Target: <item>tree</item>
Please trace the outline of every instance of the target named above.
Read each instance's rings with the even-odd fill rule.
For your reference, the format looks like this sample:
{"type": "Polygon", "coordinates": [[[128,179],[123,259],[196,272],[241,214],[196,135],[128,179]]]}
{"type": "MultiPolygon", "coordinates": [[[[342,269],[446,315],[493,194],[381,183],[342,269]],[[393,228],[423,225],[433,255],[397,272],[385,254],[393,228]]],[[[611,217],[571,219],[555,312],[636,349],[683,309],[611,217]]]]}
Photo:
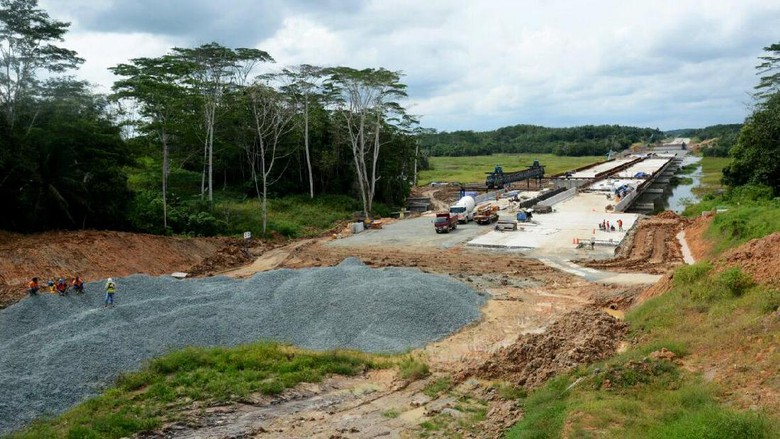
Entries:
{"type": "Polygon", "coordinates": [[[247,157],[251,168],[252,178],[261,205],[262,223],[262,235],[265,239],[267,226],[267,200],[269,186],[274,183],[271,176],[275,164],[278,157],[280,143],[284,136],[291,131],[293,126],[291,122],[295,114],[294,103],[284,95],[266,84],[256,83],[247,90],[252,113],[255,133],[254,142],[247,146],[247,157]],[[262,181],[262,191],[258,185],[257,176],[258,170],[262,181]]]}
{"type": "Polygon", "coordinates": [[[187,48],[174,48],[172,52],[183,61],[193,64],[192,76],[193,84],[202,96],[205,134],[204,143],[204,168],[201,185],[201,198],[206,192],[206,180],[208,184],[208,203],[213,204],[213,148],[217,111],[226,92],[232,86],[245,80],[250,74],[256,65],[261,62],[273,62],[273,58],[268,53],[258,49],[240,48],[233,50],[213,42],[193,49],[187,48]]]}
{"type": "Polygon", "coordinates": [[[83,61],[75,52],[52,44],[55,41],[61,41],[70,24],[52,19],[47,12],[37,7],[37,0],[0,0],[0,106],[4,110],[7,124],[13,129],[18,107],[21,101],[30,96],[38,83],[36,74],[39,69],[51,72],[61,72],[74,68],[83,61]]]}
{"type": "Polygon", "coordinates": [[[780,195],[780,161],[776,160],[780,153],[780,92],[776,92],[758,105],[755,111],[746,121],[740,133],[737,143],[730,152],[734,160],[723,170],[723,181],[730,186],[738,186],[746,184],[760,184],[772,187],[776,195],[780,195]]]}
{"type": "Polygon", "coordinates": [[[304,127],[304,144],[305,156],[308,173],[308,177],[310,194],[310,198],[314,199],[314,181],[310,154],[309,135],[310,105],[311,101],[317,97],[317,90],[320,84],[319,83],[323,76],[323,68],[304,64],[292,69],[284,69],[283,74],[292,80],[287,86],[282,89],[302,103],[302,111],[304,127]]]}
{"type": "Polygon", "coordinates": [[[760,57],[761,63],[756,66],[758,75],[764,75],[760,77],[759,84],[754,87],[757,91],[754,95],[758,100],[763,100],[780,91],[780,43],[775,43],[762,49],[768,54],[760,57]]]}
{"type": "Polygon", "coordinates": [[[158,58],[134,58],[130,64],[121,64],[110,69],[114,74],[125,78],[114,83],[112,88],[115,92],[112,99],[132,99],[140,104],[141,114],[149,119],[149,123],[143,129],[153,131],[160,142],[162,149],[162,182],[163,226],[166,230],[168,226],[167,215],[167,183],[170,170],[169,149],[169,141],[177,121],[183,110],[184,101],[190,96],[183,82],[192,69],[192,65],[168,54],[158,58]]]}
{"type": "Polygon", "coordinates": [[[385,123],[392,114],[403,114],[403,108],[393,100],[406,96],[406,86],[400,82],[401,73],[390,71],[382,68],[358,70],[347,67],[338,67],[326,70],[330,76],[327,85],[336,103],[336,109],[345,122],[353,157],[364,213],[368,217],[371,211],[376,188],[376,183],[379,179],[377,168],[381,147],[381,134],[385,123]]]}

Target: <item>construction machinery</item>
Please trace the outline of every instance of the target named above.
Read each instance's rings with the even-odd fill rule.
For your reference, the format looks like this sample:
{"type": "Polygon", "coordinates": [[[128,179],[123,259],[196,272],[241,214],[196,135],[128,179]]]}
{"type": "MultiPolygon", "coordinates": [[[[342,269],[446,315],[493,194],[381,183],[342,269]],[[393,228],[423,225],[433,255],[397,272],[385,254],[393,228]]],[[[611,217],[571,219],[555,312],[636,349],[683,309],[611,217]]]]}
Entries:
{"type": "Polygon", "coordinates": [[[458,222],[466,223],[474,218],[474,214],[475,202],[474,197],[467,195],[461,198],[458,202],[450,207],[449,212],[452,215],[457,217],[458,222]]]}
{"type": "Polygon", "coordinates": [[[478,207],[474,216],[474,221],[481,225],[488,225],[496,221],[498,221],[499,217],[498,212],[499,209],[497,205],[491,204],[487,204],[478,207]]]}
{"type": "Polygon", "coordinates": [[[533,164],[527,168],[523,170],[511,172],[504,172],[502,167],[497,165],[493,172],[486,173],[487,175],[485,185],[489,188],[501,188],[511,183],[524,180],[528,181],[530,187],[530,179],[536,179],[539,184],[544,175],[544,166],[540,165],[539,160],[534,160],[533,164]]]}

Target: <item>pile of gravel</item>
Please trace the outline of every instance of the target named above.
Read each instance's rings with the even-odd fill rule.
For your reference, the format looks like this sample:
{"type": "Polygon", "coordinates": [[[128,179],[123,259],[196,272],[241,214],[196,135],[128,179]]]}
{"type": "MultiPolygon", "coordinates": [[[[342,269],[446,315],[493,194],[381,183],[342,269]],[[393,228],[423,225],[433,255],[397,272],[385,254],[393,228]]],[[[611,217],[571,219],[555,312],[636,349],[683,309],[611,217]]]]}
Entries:
{"type": "Polygon", "coordinates": [[[102,282],[86,283],[86,295],[72,295],[66,298],[45,294],[26,299],[0,312],[0,435],[22,427],[38,416],[59,413],[111,383],[120,373],[138,369],[145,360],[184,346],[229,346],[265,339],[291,343],[304,348],[319,350],[345,348],[374,352],[401,352],[441,338],[478,318],[484,298],[468,287],[447,277],[422,273],[418,270],[397,268],[371,269],[355,259],[347,259],[336,267],[264,272],[242,281],[223,277],[182,280],[138,275],[117,279],[116,308],[102,308],[102,282]]]}

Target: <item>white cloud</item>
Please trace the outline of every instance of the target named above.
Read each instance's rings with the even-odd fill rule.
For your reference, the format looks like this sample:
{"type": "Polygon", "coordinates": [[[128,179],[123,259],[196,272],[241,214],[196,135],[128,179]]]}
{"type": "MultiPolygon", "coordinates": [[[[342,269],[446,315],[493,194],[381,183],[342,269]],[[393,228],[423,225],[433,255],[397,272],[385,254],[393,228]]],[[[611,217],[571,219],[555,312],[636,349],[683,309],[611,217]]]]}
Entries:
{"type": "MultiPolygon", "coordinates": [[[[244,44],[268,51],[281,65],[308,64],[385,68],[404,71],[409,88],[411,112],[423,115],[423,125],[443,129],[490,129],[509,124],[526,123],[560,126],[596,123],[623,123],[668,129],[741,121],[747,113],[747,95],[756,81],[754,66],[763,46],[777,42],[776,24],[780,19],[780,3],[761,0],[660,0],[652,2],[553,0],[435,0],[429,1],[395,0],[321,4],[303,0],[275,2],[274,15],[258,17],[263,8],[246,1],[227,2],[224,13],[208,18],[208,30],[189,29],[183,26],[191,9],[193,20],[203,20],[203,11],[214,11],[206,1],[192,0],[170,24],[174,37],[156,33],[108,33],[82,29],[81,22],[94,24],[96,16],[122,22],[120,11],[135,10],[109,2],[70,1],[66,3],[46,0],[40,3],[56,17],[74,21],[68,44],[88,60],[81,74],[90,80],[108,84],[112,79],[105,68],[138,56],[157,56],[176,45],[194,45],[212,40],[241,41],[260,35],[260,40],[244,44]]],[[[151,29],[150,24],[129,20],[122,28],[151,29]]],[[[167,30],[165,18],[154,22],[155,29],[167,30]]]]}

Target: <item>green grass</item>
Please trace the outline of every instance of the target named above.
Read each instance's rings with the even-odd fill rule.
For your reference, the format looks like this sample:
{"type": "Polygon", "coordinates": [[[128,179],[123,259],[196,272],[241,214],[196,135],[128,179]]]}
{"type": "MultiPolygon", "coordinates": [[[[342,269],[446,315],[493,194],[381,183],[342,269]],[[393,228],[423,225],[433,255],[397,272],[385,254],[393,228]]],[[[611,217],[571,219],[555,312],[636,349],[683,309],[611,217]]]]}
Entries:
{"type": "MultiPolygon", "coordinates": [[[[311,237],[317,236],[332,228],[337,224],[350,218],[353,212],[363,209],[358,201],[345,195],[321,195],[312,199],[304,195],[296,195],[278,199],[268,199],[268,230],[290,238],[311,237]]],[[[256,198],[244,201],[222,201],[215,204],[214,213],[217,218],[226,221],[229,233],[237,234],[247,230],[253,232],[253,236],[260,237],[262,230],[262,220],[260,204],[256,198]]]]}
{"type": "Polygon", "coordinates": [[[402,360],[399,364],[400,371],[399,372],[399,376],[403,379],[415,381],[427,377],[430,373],[428,365],[424,362],[418,359],[414,358],[410,355],[402,360]]]}
{"type": "Polygon", "coordinates": [[[233,348],[189,348],[174,352],[151,361],[141,371],[120,376],[114,387],[108,389],[101,395],[90,399],[54,419],[37,421],[23,431],[10,435],[11,438],[112,438],[129,437],[135,433],[160,427],[163,423],[175,421],[181,410],[190,407],[194,401],[201,401],[207,405],[238,401],[253,393],[276,394],[301,382],[319,382],[328,374],[354,375],[370,368],[388,367],[392,364],[389,359],[356,352],[340,351],[313,353],[271,343],[257,343],[233,348]]]}
{"type": "Polygon", "coordinates": [[[703,157],[699,163],[702,167],[702,175],[699,186],[693,189],[693,191],[696,195],[703,196],[707,194],[711,194],[723,191],[726,188],[721,184],[722,174],[722,169],[728,165],[731,161],[731,158],[717,157],[703,157]]]}
{"type": "MultiPolygon", "coordinates": [[[[780,327],[776,319],[767,320],[767,315],[780,307],[780,293],[764,285],[758,285],[737,267],[716,271],[707,261],[675,270],[672,292],[649,300],[625,315],[631,329],[627,339],[636,341],[629,350],[598,364],[580,368],[551,380],[543,387],[517,399],[524,409],[523,419],[506,434],[508,438],[609,437],[642,438],[771,438],[780,428],[780,420],[769,413],[737,410],[732,401],[724,400],[724,389],[719,384],[704,381],[702,376],[667,360],[653,360],[648,357],[649,353],[665,348],[686,359],[686,364],[711,364],[746,361],[739,369],[745,376],[733,376],[730,382],[741,382],[780,361],[780,354],[771,349],[780,327]],[[760,352],[762,361],[754,364],[760,352]]],[[[771,386],[777,381],[773,379],[764,385],[771,386]]]]}
{"type": "Polygon", "coordinates": [[[589,164],[604,160],[603,156],[590,156],[580,157],[558,156],[551,154],[498,154],[487,156],[453,157],[433,157],[429,159],[431,170],[421,171],[418,177],[418,185],[426,185],[434,181],[447,182],[474,183],[484,183],[487,172],[492,172],[496,165],[501,165],[505,171],[524,169],[532,164],[534,160],[539,160],[540,164],[545,166],[545,175],[548,176],[574,169],[589,164]]]}
{"type": "Polygon", "coordinates": [[[429,383],[423,390],[424,394],[432,398],[436,398],[440,394],[449,389],[452,383],[450,376],[446,376],[434,380],[429,383]]]}

